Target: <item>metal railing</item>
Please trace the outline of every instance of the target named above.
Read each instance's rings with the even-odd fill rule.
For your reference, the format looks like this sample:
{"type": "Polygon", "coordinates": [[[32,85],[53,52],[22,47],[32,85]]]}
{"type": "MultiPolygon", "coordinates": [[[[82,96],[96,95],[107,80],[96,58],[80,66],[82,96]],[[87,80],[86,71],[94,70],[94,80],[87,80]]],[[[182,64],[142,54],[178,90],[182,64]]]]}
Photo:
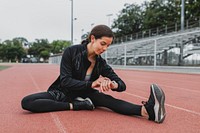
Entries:
{"type": "Polygon", "coordinates": [[[175,34],[170,34],[148,38],[145,39],[125,42],[122,43],[117,45],[111,45],[108,49],[105,54],[102,55],[107,61],[109,64],[114,65],[121,65],[125,66],[136,65],[140,65],[161,66],[178,66],[182,65],[186,66],[195,65],[200,65],[200,28],[196,28],[196,29],[185,30],[184,32],[178,32],[175,34]]]}
{"type": "MultiPolygon", "coordinates": [[[[179,23],[175,23],[171,25],[166,25],[159,27],[154,28],[146,30],[136,33],[135,33],[121,37],[117,38],[116,37],[113,43],[114,44],[119,44],[123,42],[131,41],[135,40],[142,39],[155,36],[165,35],[179,32],[181,29],[181,24],[179,23]]],[[[192,29],[198,27],[200,27],[200,17],[193,20],[186,20],[186,22],[184,26],[185,28],[185,30],[192,29]]]]}

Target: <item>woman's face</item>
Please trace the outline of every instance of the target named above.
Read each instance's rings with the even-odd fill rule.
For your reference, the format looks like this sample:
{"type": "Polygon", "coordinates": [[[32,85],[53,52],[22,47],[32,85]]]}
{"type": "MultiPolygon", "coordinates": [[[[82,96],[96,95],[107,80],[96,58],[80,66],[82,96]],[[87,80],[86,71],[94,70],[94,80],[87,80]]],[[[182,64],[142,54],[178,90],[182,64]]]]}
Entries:
{"type": "Polygon", "coordinates": [[[113,38],[111,37],[103,37],[99,39],[95,39],[95,37],[93,36],[91,37],[91,41],[93,44],[93,49],[96,55],[99,55],[106,51],[108,47],[109,47],[113,40],[113,38]]]}

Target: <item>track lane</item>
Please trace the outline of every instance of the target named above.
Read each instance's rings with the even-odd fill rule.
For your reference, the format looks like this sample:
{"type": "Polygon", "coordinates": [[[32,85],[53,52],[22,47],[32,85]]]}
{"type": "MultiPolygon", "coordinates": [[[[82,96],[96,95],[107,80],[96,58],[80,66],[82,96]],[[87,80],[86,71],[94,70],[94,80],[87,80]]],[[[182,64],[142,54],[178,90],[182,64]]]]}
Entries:
{"type": "Polygon", "coordinates": [[[156,82],[163,88],[166,93],[166,106],[167,116],[163,124],[159,124],[140,118],[116,114],[109,110],[99,108],[93,111],[66,111],[34,114],[22,110],[20,104],[21,99],[26,95],[40,91],[46,91],[47,87],[56,79],[59,73],[59,65],[35,64],[14,64],[11,68],[1,71],[0,72],[0,87],[2,92],[0,99],[1,106],[0,117],[1,121],[0,126],[0,132],[4,133],[9,132],[19,132],[23,133],[32,132],[53,133],[57,132],[80,133],[88,133],[92,132],[99,133],[143,132],[148,133],[148,132],[159,133],[177,132],[186,133],[197,133],[200,129],[200,118],[199,114],[200,110],[197,103],[199,103],[199,89],[200,83],[198,83],[200,78],[198,75],[186,74],[176,74],[156,72],[152,72],[117,70],[116,71],[127,84],[127,91],[123,92],[124,93],[109,92],[108,93],[117,98],[123,99],[140,105],[142,100],[147,100],[149,95],[149,87],[151,83],[156,82]],[[62,128],[55,124],[60,122],[63,127],[62,128]]]}

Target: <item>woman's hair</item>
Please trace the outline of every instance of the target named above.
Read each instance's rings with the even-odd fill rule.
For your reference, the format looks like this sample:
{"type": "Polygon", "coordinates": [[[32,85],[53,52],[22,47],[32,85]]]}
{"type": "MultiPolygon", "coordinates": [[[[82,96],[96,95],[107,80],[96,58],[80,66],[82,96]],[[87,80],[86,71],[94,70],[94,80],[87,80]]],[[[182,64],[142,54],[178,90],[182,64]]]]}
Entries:
{"type": "Polygon", "coordinates": [[[104,25],[98,25],[94,27],[91,31],[87,39],[82,41],[82,44],[88,42],[88,44],[91,40],[91,39],[92,34],[95,38],[95,39],[99,39],[103,37],[110,37],[114,38],[114,35],[112,31],[108,26],[104,25]]]}

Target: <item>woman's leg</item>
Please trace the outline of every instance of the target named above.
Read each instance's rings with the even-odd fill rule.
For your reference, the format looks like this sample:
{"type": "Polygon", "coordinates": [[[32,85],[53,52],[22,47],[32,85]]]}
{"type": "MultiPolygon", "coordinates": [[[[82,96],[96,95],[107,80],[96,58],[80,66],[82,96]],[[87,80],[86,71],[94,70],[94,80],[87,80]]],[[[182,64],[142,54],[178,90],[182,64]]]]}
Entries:
{"type": "Polygon", "coordinates": [[[141,110],[142,106],[141,105],[137,105],[118,99],[117,99],[109,95],[103,93],[99,93],[97,92],[95,93],[91,93],[88,95],[87,95],[92,101],[96,108],[97,107],[105,107],[110,109],[114,111],[115,112],[126,115],[134,115],[141,116],[141,110]]]}
{"type": "Polygon", "coordinates": [[[70,109],[70,105],[69,102],[63,101],[55,100],[55,99],[50,93],[46,92],[40,92],[42,93],[38,93],[30,95],[27,96],[22,99],[21,104],[23,109],[33,112],[45,112],[56,111],[60,111],[69,110],[70,109]]]}
{"type": "Polygon", "coordinates": [[[99,92],[87,94],[87,98],[88,96],[92,101],[96,107],[99,106],[106,107],[118,113],[128,115],[133,115],[142,116],[147,118],[158,123],[162,123],[164,120],[166,115],[165,108],[165,94],[163,90],[157,85],[156,84],[152,84],[150,87],[150,93],[148,101],[144,102],[143,100],[143,106],[139,105],[137,105],[121,100],[115,98],[109,95],[107,95],[103,93],[99,93],[99,92]]]}

